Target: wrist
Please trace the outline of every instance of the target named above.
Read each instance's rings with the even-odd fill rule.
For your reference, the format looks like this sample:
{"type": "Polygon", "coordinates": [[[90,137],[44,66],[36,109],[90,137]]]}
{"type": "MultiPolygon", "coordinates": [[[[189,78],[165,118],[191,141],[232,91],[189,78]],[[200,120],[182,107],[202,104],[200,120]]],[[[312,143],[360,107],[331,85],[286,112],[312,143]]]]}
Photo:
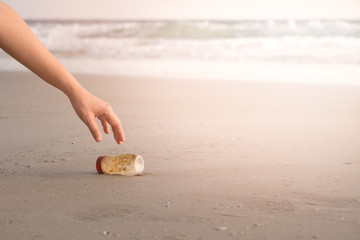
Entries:
{"type": "Polygon", "coordinates": [[[70,101],[74,100],[77,98],[79,98],[79,96],[85,94],[86,92],[86,90],[81,86],[79,82],[77,82],[73,77],[73,81],[71,81],[68,83],[66,85],[62,90],[65,95],[70,99],[70,101]]]}

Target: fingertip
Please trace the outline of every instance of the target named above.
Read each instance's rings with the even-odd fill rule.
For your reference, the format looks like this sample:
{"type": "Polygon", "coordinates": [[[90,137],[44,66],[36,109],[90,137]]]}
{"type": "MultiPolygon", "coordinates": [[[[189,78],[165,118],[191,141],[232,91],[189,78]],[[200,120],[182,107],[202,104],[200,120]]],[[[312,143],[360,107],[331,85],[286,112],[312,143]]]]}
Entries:
{"type": "Polygon", "coordinates": [[[100,142],[102,139],[102,137],[99,129],[97,124],[96,123],[95,119],[91,117],[89,117],[85,120],[87,121],[84,121],[87,125],[93,137],[96,142],[100,142]]]}
{"type": "Polygon", "coordinates": [[[104,130],[105,134],[110,134],[110,131],[108,126],[106,123],[106,127],[105,125],[104,130]]]}
{"type": "MultiPolygon", "coordinates": [[[[114,131],[114,138],[117,143],[121,145],[125,140],[124,135],[123,137],[123,132],[119,131],[121,132],[117,131],[114,131]]],[[[114,128],[113,130],[115,130],[114,128]]]]}
{"type": "Polygon", "coordinates": [[[121,128],[121,131],[119,137],[120,141],[125,142],[125,138],[123,130],[121,128]]]}
{"type": "Polygon", "coordinates": [[[108,124],[106,121],[107,120],[101,119],[100,118],[101,122],[101,125],[102,123],[103,129],[105,134],[109,134],[110,132],[108,124]]]}

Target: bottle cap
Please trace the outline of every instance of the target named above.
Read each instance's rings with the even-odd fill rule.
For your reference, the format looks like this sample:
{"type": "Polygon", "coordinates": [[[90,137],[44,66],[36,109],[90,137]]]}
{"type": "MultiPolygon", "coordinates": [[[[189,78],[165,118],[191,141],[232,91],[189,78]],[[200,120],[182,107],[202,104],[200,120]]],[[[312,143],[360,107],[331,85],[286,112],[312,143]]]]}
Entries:
{"type": "Polygon", "coordinates": [[[103,174],[103,172],[101,168],[101,161],[104,156],[99,156],[96,162],[96,167],[97,171],[99,174],[103,174]]]}
{"type": "Polygon", "coordinates": [[[144,161],[142,157],[143,156],[140,156],[138,155],[135,160],[135,169],[134,169],[137,174],[141,174],[143,172],[144,168],[144,161]]]}

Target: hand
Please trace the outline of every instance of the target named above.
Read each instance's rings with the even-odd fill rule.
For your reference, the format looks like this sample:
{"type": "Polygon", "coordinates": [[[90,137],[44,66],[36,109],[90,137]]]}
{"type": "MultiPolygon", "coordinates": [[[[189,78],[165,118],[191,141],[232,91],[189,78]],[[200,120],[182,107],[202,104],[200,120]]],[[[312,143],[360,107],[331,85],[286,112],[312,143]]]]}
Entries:
{"type": "Polygon", "coordinates": [[[81,92],[77,92],[74,96],[69,97],[72,105],[75,111],[79,117],[88,127],[92,135],[97,142],[99,142],[102,140],[102,136],[98,126],[94,118],[98,118],[101,122],[103,129],[106,134],[110,134],[109,127],[110,124],[115,139],[118,144],[120,144],[125,141],[123,130],[119,119],[109,104],[101,99],[93,95],[84,89],[82,89],[81,92]]]}
{"type": "Polygon", "coordinates": [[[116,141],[119,144],[125,141],[123,130],[119,120],[109,104],[93,95],[84,89],[64,66],[47,50],[22,19],[15,11],[4,3],[0,1],[0,47],[6,52],[32,71],[45,81],[64,92],[69,98],[75,111],[83,122],[87,125],[95,140],[99,143],[102,139],[99,128],[95,120],[96,116],[100,121],[106,134],[110,133],[108,124],[110,124],[116,141]]]}

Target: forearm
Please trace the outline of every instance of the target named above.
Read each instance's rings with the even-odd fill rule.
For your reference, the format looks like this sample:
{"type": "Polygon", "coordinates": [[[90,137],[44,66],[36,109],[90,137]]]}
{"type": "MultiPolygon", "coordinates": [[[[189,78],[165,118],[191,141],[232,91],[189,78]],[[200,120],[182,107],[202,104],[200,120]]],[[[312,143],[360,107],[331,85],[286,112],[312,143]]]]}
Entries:
{"type": "Polygon", "coordinates": [[[44,46],[34,34],[20,16],[12,9],[4,3],[0,2],[0,47],[11,56],[21,63],[45,81],[64,92],[67,96],[71,97],[74,92],[79,92],[84,90],[76,80],[65,68],[44,46]]]}
{"type": "Polygon", "coordinates": [[[15,11],[5,4],[0,1],[0,47],[11,56],[28,68],[45,81],[64,92],[68,96],[75,111],[83,122],[87,125],[95,140],[99,142],[102,139],[100,131],[94,118],[98,118],[101,122],[105,133],[109,134],[109,123],[113,131],[114,137],[117,143],[121,144],[125,140],[124,135],[120,121],[109,104],[86,91],[55,57],[48,51],[38,39],[19,15],[15,11]]]}

